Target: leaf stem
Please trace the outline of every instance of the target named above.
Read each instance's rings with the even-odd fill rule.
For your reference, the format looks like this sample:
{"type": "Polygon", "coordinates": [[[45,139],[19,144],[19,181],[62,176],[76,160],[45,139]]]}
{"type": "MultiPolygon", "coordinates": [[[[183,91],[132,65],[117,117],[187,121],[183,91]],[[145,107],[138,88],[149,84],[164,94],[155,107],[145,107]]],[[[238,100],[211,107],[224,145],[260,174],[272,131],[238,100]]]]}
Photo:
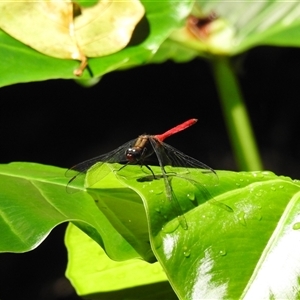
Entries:
{"type": "Polygon", "coordinates": [[[242,94],[239,87],[238,81],[232,68],[228,57],[214,57],[212,61],[214,75],[220,98],[227,127],[238,166],[240,170],[247,171],[262,170],[262,164],[251,125],[246,106],[245,105],[242,94]]]}

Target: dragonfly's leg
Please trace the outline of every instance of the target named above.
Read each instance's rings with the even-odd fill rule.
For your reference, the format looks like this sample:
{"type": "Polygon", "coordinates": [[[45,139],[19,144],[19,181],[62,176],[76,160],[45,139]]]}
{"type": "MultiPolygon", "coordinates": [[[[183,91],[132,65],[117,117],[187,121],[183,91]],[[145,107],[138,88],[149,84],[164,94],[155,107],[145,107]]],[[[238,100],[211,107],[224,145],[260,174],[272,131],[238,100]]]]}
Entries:
{"type": "Polygon", "coordinates": [[[146,164],[144,165],[152,174],[154,179],[157,179],[154,173],[151,168],[147,165],[146,164]]]}
{"type": "Polygon", "coordinates": [[[128,161],[127,163],[123,165],[120,169],[117,170],[118,172],[128,165],[129,163],[128,161]]]}

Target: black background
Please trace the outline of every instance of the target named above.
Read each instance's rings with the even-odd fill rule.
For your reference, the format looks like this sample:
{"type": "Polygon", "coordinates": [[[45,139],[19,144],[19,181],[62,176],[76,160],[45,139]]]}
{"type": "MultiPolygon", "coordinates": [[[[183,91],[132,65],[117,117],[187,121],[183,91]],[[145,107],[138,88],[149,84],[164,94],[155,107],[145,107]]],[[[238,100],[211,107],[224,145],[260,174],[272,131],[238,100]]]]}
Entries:
{"type": "MultiPolygon", "coordinates": [[[[167,142],[173,146],[216,169],[237,170],[229,142],[222,113],[209,64],[199,58],[188,63],[180,64],[169,62],[159,65],[148,65],[124,71],[118,71],[105,75],[97,85],[91,88],[84,88],[71,81],[58,80],[14,85],[0,89],[0,103],[1,163],[8,163],[14,161],[28,161],[54,165],[67,168],[78,162],[109,151],[143,133],[158,134],[185,120],[193,117],[199,119],[198,123],[187,130],[169,138],[167,142]]],[[[300,179],[299,163],[300,159],[299,148],[299,107],[300,83],[298,73],[300,62],[300,50],[291,48],[259,47],[233,60],[240,66],[238,73],[239,78],[263,160],[265,168],[278,174],[300,179]]],[[[36,250],[23,254],[0,254],[0,300],[16,299],[31,300],[78,299],[64,276],[66,264],[66,252],[63,242],[65,225],[60,225],[36,250]]]]}

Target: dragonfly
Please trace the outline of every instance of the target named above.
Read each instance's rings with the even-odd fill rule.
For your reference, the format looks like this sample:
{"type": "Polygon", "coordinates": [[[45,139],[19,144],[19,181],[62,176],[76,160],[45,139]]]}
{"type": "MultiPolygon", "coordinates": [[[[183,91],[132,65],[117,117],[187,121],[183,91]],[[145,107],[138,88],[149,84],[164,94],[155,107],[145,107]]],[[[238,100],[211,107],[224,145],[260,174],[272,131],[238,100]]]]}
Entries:
{"type": "Polygon", "coordinates": [[[67,190],[73,190],[68,188],[80,177],[85,175],[88,170],[92,175],[94,182],[90,182],[91,186],[102,179],[106,174],[100,167],[105,163],[111,164],[112,171],[119,175],[126,166],[131,165],[140,165],[143,169],[145,173],[150,174],[145,178],[152,180],[163,179],[164,183],[166,198],[171,202],[181,225],[184,229],[188,228],[187,222],[185,218],[180,205],[173,190],[171,181],[174,176],[185,179],[196,185],[201,186],[203,182],[199,182],[199,178],[203,178],[205,183],[216,185],[218,182],[218,177],[216,173],[213,169],[201,162],[187,155],[164,142],[165,139],[195,124],[198,120],[194,118],[186,121],[172,128],[161,134],[153,135],[143,134],[136,138],[127,142],[113,151],[87,160],[73,166],[66,172],[66,176],[70,178],[67,186],[67,190]],[[149,163],[152,157],[156,158],[161,174],[154,173],[149,163]],[[114,169],[114,163],[118,163],[118,169],[114,169]],[[189,172],[188,168],[194,168],[193,172],[189,172]]]}

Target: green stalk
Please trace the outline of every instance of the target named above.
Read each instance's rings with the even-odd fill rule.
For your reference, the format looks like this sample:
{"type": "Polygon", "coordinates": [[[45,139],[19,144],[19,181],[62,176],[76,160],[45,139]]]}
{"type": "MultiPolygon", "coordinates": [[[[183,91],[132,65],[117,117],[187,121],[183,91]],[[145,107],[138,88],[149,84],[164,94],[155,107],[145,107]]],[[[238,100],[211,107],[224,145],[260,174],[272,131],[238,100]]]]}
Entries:
{"type": "Polygon", "coordinates": [[[247,111],[239,86],[238,81],[232,68],[228,57],[213,57],[213,67],[214,75],[219,94],[228,131],[235,156],[239,169],[245,171],[249,171],[262,170],[262,165],[255,139],[251,126],[247,111]]]}

